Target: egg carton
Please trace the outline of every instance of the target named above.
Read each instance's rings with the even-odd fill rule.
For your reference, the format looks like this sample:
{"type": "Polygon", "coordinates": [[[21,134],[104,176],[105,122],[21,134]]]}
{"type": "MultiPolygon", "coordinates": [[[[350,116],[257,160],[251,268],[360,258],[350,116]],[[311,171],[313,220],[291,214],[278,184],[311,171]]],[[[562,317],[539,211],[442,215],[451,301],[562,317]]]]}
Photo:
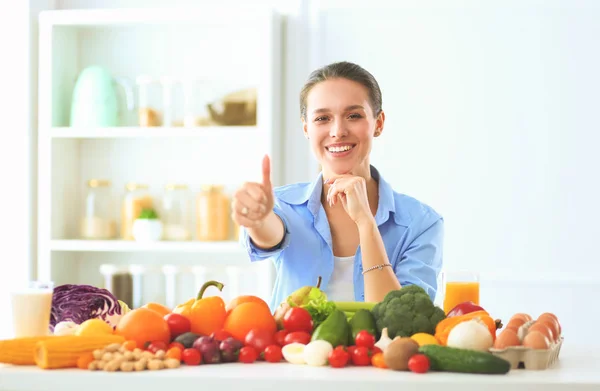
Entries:
{"type": "MultiPolygon", "coordinates": [[[[537,349],[521,346],[512,346],[504,349],[490,348],[488,352],[511,363],[511,370],[520,368],[532,370],[544,370],[550,368],[558,361],[559,355],[564,339],[562,335],[557,342],[552,343],[548,349],[537,349]]],[[[519,328],[518,334],[521,341],[528,328],[534,322],[529,322],[519,328]]]]}

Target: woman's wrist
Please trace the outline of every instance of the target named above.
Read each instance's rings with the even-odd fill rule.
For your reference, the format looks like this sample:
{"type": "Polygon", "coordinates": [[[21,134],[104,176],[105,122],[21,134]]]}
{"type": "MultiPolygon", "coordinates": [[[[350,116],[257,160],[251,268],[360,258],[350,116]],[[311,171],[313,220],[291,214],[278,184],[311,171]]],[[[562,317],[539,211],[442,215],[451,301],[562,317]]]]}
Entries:
{"type": "Polygon", "coordinates": [[[377,229],[376,221],[375,220],[374,216],[370,215],[366,215],[365,217],[356,221],[357,227],[358,227],[359,235],[361,236],[364,234],[372,234],[375,229],[377,229]]]}

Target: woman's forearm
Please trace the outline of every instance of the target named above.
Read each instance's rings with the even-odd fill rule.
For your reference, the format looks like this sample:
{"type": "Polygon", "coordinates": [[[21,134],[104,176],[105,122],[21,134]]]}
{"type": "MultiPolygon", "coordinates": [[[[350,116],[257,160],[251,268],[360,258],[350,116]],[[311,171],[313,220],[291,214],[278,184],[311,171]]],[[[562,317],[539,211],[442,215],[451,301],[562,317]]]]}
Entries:
{"type": "MultiPolygon", "coordinates": [[[[390,264],[380,232],[374,219],[358,225],[359,235],[362,255],[363,271],[371,267],[386,264],[390,264]]],[[[383,300],[386,294],[393,290],[402,288],[392,267],[383,267],[381,270],[377,269],[372,270],[364,274],[364,289],[366,302],[379,302],[383,300]]]]}
{"type": "Polygon", "coordinates": [[[262,249],[267,249],[275,247],[283,240],[284,232],[284,226],[282,221],[272,210],[258,227],[247,228],[247,232],[255,246],[262,249]]]}

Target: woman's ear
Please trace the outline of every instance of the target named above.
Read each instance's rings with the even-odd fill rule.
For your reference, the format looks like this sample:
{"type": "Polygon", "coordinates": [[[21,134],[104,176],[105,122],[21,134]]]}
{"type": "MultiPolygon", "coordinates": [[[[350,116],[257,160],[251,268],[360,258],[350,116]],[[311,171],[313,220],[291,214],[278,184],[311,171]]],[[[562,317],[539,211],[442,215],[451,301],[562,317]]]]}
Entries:
{"type": "Polygon", "coordinates": [[[308,139],[307,124],[306,120],[303,118],[301,118],[303,126],[303,131],[306,139],[308,139]]]}
{"type": "Polygon", "coordinates": [[[380,136],[383,131],[384,127],[385,118],[385,114],[383,110],[382,110],[376,120],[376,125],[374,135],[376,137],[380,136]]]}

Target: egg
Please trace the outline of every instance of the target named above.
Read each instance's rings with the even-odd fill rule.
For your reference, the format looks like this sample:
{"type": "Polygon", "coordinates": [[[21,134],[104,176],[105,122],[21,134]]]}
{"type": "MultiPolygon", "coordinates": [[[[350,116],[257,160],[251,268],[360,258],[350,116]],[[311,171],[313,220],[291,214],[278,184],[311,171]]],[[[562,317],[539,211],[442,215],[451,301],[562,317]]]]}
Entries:
{"type": "Polygon", "coordinates": [[[512,329],[516,332],[518,332],[518,329],[526,322],[524,319],[520,318],[511,318],[511,319],[506,326],[506,329],[512,329]]]}
{"type": "Polygon", "coordinates": [[[545,320],[552,321],[554,322],[556,326],[556,330],[559,336],[562,332],[560,324],[557,318],[554,314],[548,313],[543,313],[545,314],[541,314],[538,318],[538,320],[545,320]]]}
{"type": "Polygon", "coordinates": [[[512,329],[506,329],[500,333],[496,339],[494,343],[494,348],[500,349],[504,349],[511,346],[517,346],[521,345],[521,343],[516,332],[512,329]]]}
{"type": "Polygon", "coordinates": [[[535,323],[534,323],[528,328],[527,333],[528,334],[532,332],[537,331],[541,333],[548,338],[549,341],[554,341],[554,335],[552,331],[548,326],[541,322],[536,321],[535,323]]]}
{"type": "Polygon", "coordinates": [[[524,322],[527,322],[532,320],[532,318],[529,314],[523,313],[517,313],[511,317],[511,320],[515,319],[520,318],[524,320],[524,322]]]}
{"type": "Polygon", "coordinates": [[[545,335],[538,331],[532,331],[527,333],[527,334],[523,340],[523,346],[528,348],[537,349],[548,349],[550,345],[550,341],[548,339],[545,335]]]}
{"type": "Polygon", "coordinates": [[[553,318],[545,317],[543,318],[538,318],[535,323],[540,323],[545,325],[549,329],[552,331],[553,339],[553,341],[558,341],[560,337],[560,333],[558,325],[554,320],[553,318]]]}

